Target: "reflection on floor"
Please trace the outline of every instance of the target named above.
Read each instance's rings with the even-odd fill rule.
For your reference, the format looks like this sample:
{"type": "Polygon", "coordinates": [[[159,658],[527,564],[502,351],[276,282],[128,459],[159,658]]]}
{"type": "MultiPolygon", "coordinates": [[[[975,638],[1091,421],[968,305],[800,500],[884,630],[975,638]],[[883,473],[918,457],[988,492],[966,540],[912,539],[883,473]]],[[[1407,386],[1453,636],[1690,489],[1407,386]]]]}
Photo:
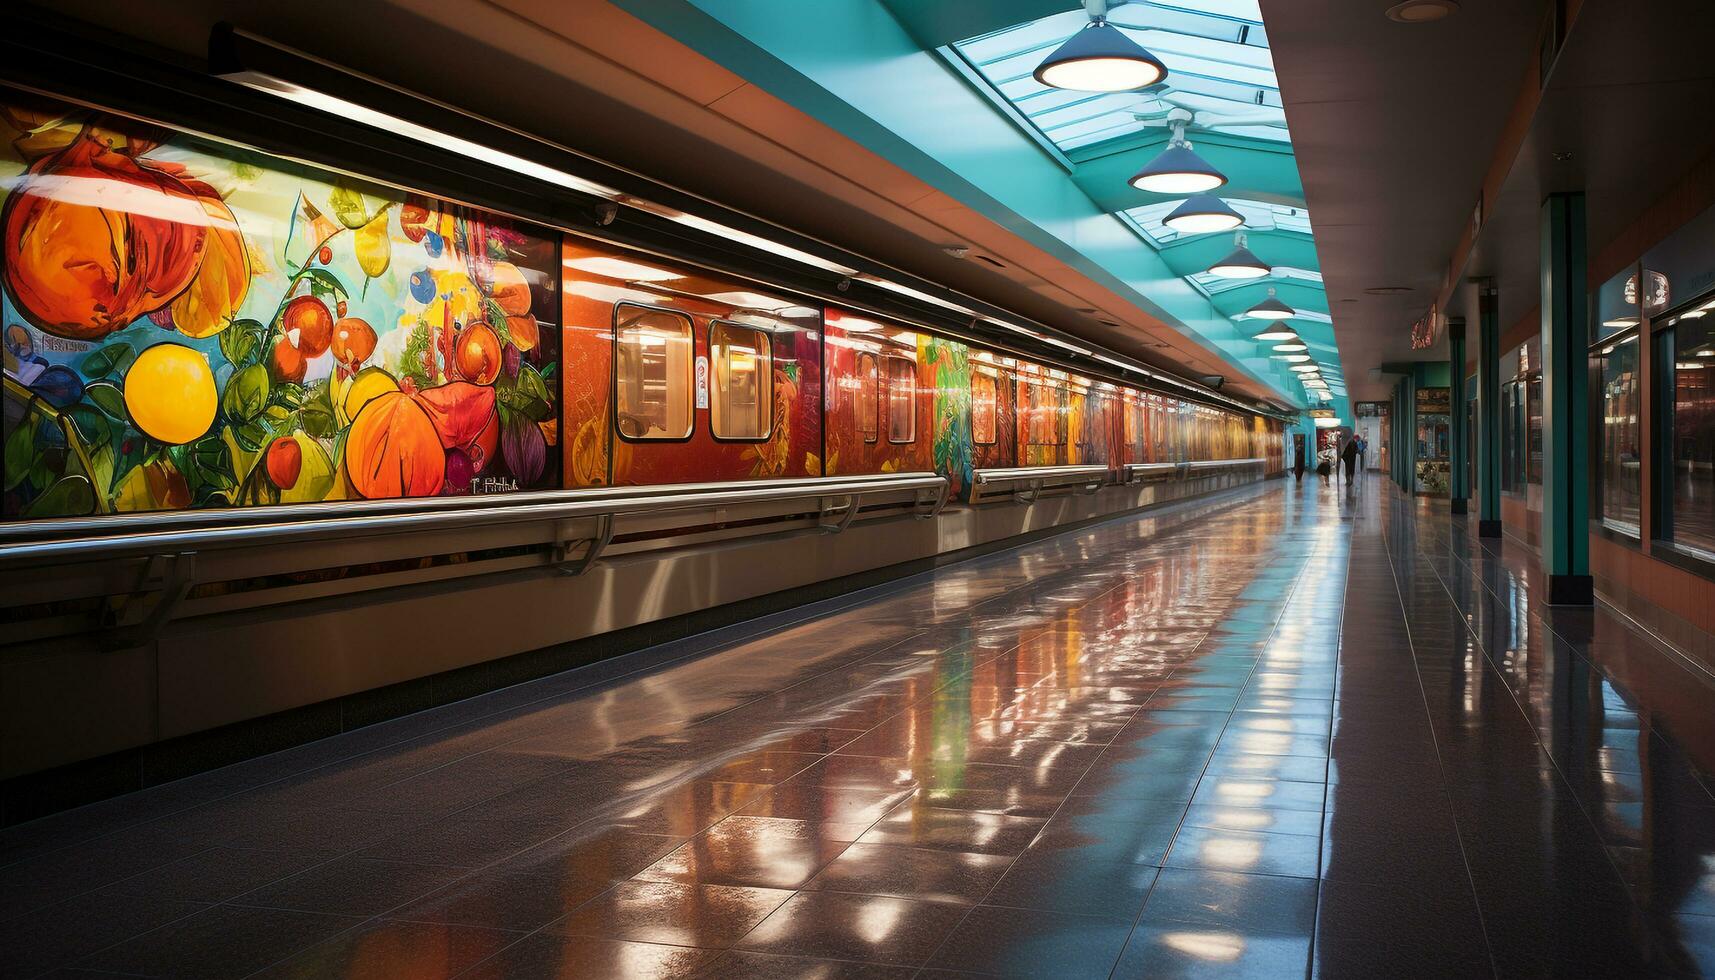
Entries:
{"type": "Polygon", "coordinates": [[[924,576],[841,609],[684,647],[699,656],[597,684],[567,674],[0,834],[0,972],[21,977],[60,967],[168,976],[908,977],[959,973],[1043,976],[1627,976],[1715,971],[1715,798],[1710,795],[1715,691],[1605,613],[1546,611],[1519,555],[1484,552],[1435,505],[1409,502],[1371,473],[1353,490],[1291,481],[1145,518],[1120,520],[924,576]]]}

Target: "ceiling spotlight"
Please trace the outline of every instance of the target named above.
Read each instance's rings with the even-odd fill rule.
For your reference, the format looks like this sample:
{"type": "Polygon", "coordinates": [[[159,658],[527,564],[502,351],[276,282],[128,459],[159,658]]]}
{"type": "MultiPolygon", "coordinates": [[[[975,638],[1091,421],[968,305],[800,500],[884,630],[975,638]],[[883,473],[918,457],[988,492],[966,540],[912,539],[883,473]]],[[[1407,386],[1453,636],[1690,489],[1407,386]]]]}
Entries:
{"type": "Polygon", "coordinates": [[[1244,216],[1213,195],[1199,194],[1191,197],[1181,203],[1163,219],[1163,224],[1177,232],[1185,234],[1198,234],[1230,230],[1244,225],[1244,216]]]}
{"type": "Polygon", "coordinates": [[[1385,13],[1388,18],[1397,22],[1412,24],[1425,23],[1441,20],[1459,10],[1459,4],[1454,0],[1405,0],[1388,8],[1385,13]]]}
{"type": "Polygon", "coordinates": [[[1173,135],[1165,150],[1131,178],[1129,183],[1140,190],[1164,194],[1201,194],[1227,183],[1227,177],[1194,152],[1184,137],[1185,127],[1192,117],[1191,112],[1176,108],[1170,116],[1173,135]]]}
{"type": "Polygon", "coordinates": [[[1298,339],[1298,333],[1291,327],[1282,323],[1274,325],[1255,335],[1253,339],[1260,341],[1282,341],[1298,339]]]}
{"type": "Polygon", "coordinates": [[[1307,344],[1301,339],[1282,342],[1274,345],[1271,349],[1276,352],[1291,353],[1303,352],[1308,350],[1307,344]]]}
{"type": "Polygon", "coordinates": [[[1265,263],[1246,247],[1246,240],[1242,231],[1235,233],[1235,247],[1227,256],[1213,264],[1207,271],[1213,275],[1230,279],[1253,279],[1268,276],[1272,271],[1272,267],[1265,263]]]}
{"type": "Polygon", "coordinates": [[[1166,76],[1167,70],[1162,61],[1098,15],[1084,28],[1067,40],[1037,67],[1032,76],[1043,85],[1064,90],[1111,93],[1135,90],[1157,83],[1166,76]]]}
{"type": "Polygon", "coordinates": [[[1248,317],[1261,319],[1282,320],[1295,316],[1297,311],[1276,298],[1276,290],[1270,286],[1266,299],[1253,306],[1245,312],[1248,317]]]}

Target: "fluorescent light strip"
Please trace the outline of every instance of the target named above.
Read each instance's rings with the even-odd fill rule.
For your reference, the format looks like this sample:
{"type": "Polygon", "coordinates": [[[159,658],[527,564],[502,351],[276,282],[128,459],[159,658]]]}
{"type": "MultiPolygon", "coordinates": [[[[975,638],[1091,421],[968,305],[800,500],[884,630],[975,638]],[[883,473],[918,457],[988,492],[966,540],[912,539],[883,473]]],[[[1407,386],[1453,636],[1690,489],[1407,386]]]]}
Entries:
{"type": "Polygon", "coordinates": [[[622,196],[618,190],[530,160],[423,126],[329,94],[258,72],[238,72],[225,77],[258,91],[273,95],[327,113],[412,139],[419,142],[578,192],[591,194],[612,200],[622,196]]]}
{"type": "MultiPolygon", "coordinates": [[[[691,214],[678,213],[668,216],[677,222],[704,232],[731,240],[768,253],[844,276],[853,276],[857,274],[855,270],[807,252],[691,214]]],[[[886,285],[878,280],[878,284],[886,285]]]]}

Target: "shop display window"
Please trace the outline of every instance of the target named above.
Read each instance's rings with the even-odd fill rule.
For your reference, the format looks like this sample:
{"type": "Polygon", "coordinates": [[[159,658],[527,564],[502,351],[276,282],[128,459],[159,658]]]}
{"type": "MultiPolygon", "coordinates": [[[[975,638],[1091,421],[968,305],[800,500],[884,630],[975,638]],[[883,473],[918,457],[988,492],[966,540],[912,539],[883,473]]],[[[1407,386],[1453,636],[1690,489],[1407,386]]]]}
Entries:
{"type": "Polygon", "coordinates": [[[1661,478],[1670,491],[1657,497],[1667,504],[1659,524],[1663,536],[1675,545],[1708,560],[1715,560],[1715,295],[1703,297],[1681,313],[1665,318],[1669,325],[1663,336],[1663,382],[1672,397],[1660,400],[1664,412],[1658,426],[1665,435],[1661,464],[1661,478]]]}
{"type": "Polygon", "coordinates": [[[1641,440],[1639,406],[1640,396],[1638,335],[1634,332],[1621,338],[1608,341],[1593,352],[1600,381],[1600,422],[1597,505],[1601,519],[1609,526],[1634,536],[1639,534],[1641,507],[1641,440]]]}

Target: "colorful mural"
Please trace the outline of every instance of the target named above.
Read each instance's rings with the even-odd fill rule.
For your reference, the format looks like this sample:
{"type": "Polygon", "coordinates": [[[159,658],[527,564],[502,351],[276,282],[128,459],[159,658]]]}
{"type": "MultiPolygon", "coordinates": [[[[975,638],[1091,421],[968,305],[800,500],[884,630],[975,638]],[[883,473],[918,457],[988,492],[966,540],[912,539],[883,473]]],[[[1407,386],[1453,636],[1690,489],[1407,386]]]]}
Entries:
{"type": "Polygon", "coordinates": [[[519,490],[559,486],[559,343],[555,236],[484,214],[166,130],[19,93],[0,105],[4,306],[4,515],[23,518],[519,490]]]}
{"type": "Polygon", "coordinates": [[[959,342],[926,334],[919,334],[919,356],[925,372],[932,380],[934,393],[932,415],[933,421],[931,453],[935,471],[947,477],[950,483],[949,494],[956,498],[969,488],[974,473],[971,434],[972,407],[970,353],[968,346],[959,342]]]}

